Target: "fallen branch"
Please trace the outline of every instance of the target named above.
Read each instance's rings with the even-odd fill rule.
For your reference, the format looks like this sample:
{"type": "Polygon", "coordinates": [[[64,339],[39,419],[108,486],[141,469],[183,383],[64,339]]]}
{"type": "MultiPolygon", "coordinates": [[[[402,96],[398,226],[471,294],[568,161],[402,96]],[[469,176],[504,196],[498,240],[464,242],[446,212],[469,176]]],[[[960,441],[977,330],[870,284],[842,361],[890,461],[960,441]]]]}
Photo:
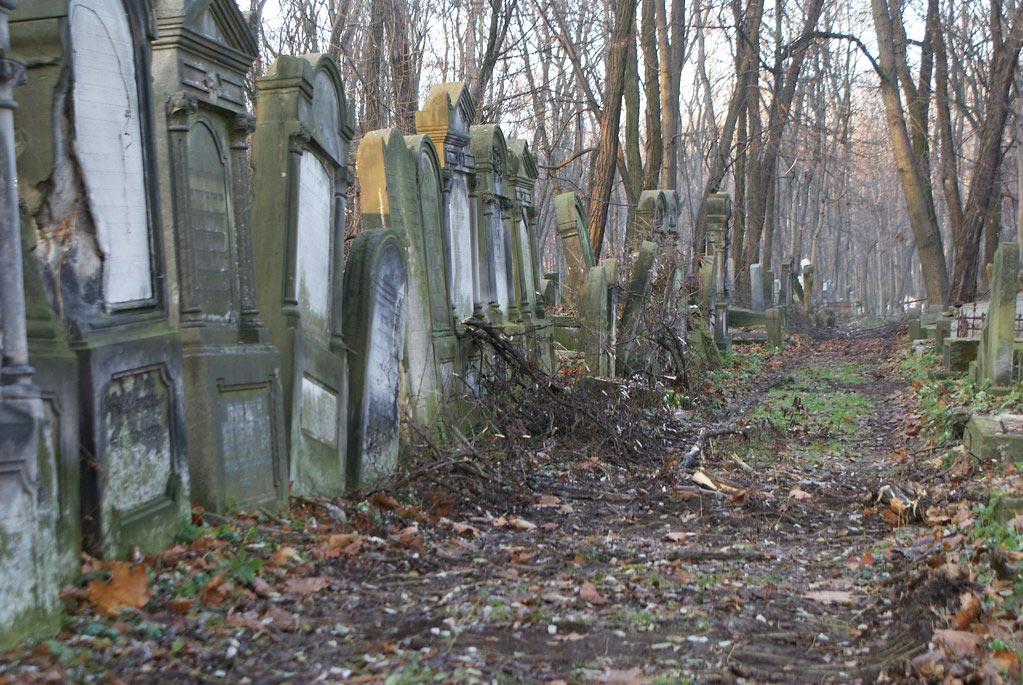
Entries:
{"type": "Polygon", "coordinates": [[[670,552],[667,559],[673,561],[719,561],[735,559],[749,561],[768,561],[774,558],[771,553],[760,551],[731,549],[719,550],[697,549],[677,549],[670,552]]]}
{"type": "Polygon", "coordinates": [[[745,434],[745,429],[737,428],[732,424],[728,424],[730,425],[712,428],[704,427],[698,432],[696,440],[690,448],[685,454],[679,464],[680,469],[687,470],[695,467],[702,455],[706,442],[710,438],[736,434],[738,433],[745,434]]]}

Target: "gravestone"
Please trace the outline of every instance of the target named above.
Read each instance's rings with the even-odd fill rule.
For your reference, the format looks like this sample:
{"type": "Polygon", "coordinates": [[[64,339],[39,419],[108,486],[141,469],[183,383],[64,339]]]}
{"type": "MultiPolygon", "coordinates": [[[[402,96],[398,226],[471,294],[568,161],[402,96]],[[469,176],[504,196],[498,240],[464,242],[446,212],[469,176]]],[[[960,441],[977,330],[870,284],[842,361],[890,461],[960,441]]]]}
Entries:
{"type": "Polygon", "coordinates": [[[1018,286],[1019,246],[1015,243],[1004,243],[998,247],[994,256],[990,300],[978,353],[976,382],[988,379],[995,388],[1005,388],[1013,384],[1013,366],[1015,351],[1014,335],[1018,286]]]}
{"type": "Polygon", "coordinates": [[[487,307],[487,315],[494,323],[517,322],[520,315],[518,304],[515,299],[511,245],[510,217],[512,198],[508,182],[508,149],[503,133],[498,125],[479,125],[470,127],[470,149],[476,165],[477,191],[477,242],[479,249],[481,300],[487,307]]]}
{"type": "Polygon", "coordinates": [[[429,136],[437,147],[443,184],[443,234],[448,276],[448,291],[455,320],[459,323],[472,316],[476,310],[482,315],[477,257],[479,253],[475,223],[475,163],[469,151],[470,134],[469,126],[476,116],[476,105],[469,90],[462,81],[432,86],[422,109],[415,114],[417,133],[429,136]]]}
{"type": "Polygon", "coordinates": [[[765,310],[764,291],[764,283],[760,264],[751,264],[749,268],[749,272],[751,292],[751,309],[756,312],[761,312],[765,310]]]}
{"type": "Polygon", "coordinates": [[[637,364],[632,362],[632,353],[636,346],[636,338],[642,322],[642,314],[649,301],[658,248],[656,244],[650,241],[644,241],[640,246],[634,262],[625,295],[625,302],[619,328],[617,347],[617,371],[619,375],[631,375],[637,371],[637,364]]]}
{"type": "Polygon", "coordinates": [[[612,360],[609,354],[611,344],[608,327],[610,304],[608,296],[609,288],[606,269],[601,266],[591,268],[587,274],[585,295],[580,304],[580,343],[590,375],[607,376],[612,373],[612,360]]]}
{"type": "Polygon", "coordinates": [[[347,350],[343,341],[343,295],[345,204],[349,184],[348,151],[355,119],[334,60],[325,54],[280,57],[258,82],[257,128],[253,138],[254,256],[257,301],[260,313],[281,355],[281,383],[283,391],[292,491],[298,495],[336,496],[345,489],[348,400],[347,350]]]}
{"type": "Polygon", "coordinates": [[[588,235],[584,208],[581,200],[575,192],[558,194],[554,199],[556,221],[565,260],[566,273],[561,291],[563,300],[570,306],[578,306],[586,290],[586,281],[589,271],[595,266],[595,262],[588,235]]]}
{"type": "Polygon", "coordinates": [[[767,347],[771,350],[781,350],[783,347],[783,321],[782,310],[776,306],[765,310],[765,316],[767,336],[767,347]]]}
{"type": "MultiPolygon", "coordinates": [[[[43,439],[58,452],[58,516],[74,531],[73,519],[81,512],[90,551],[106,557],[126,556],[135,546],[147,554],[170,544],[189,513],[187,454],[185,450],[181,350],[174,330],[167,325],[164,255],[157,200],[160,186],[151,131],[154,119],[147,72],[151,21],[147,5],[116,0],[24,3],[12,17],[11,36],[16,50],[26,55],[31,66],[16,124],[20,140],[18,166],[24,241],[33,246],[27,286],[35,291],[29,348],[39,349],[40,384],[52,422],[43,439]],[[89,457],[81,481],[82,507],[74,500],[80,451],[89,457]],[[59,321],[68,336],[53,334],[59,321]],[[67,435],[77,425],[78,435],[67,435]]],[[[62,538],[62,567],[70,573],[77,541],[62,538]]]]}
{"type": "Polygon", "coordinates": [[[403,239],[397,232],[387,229],[362,231],[353,241],[344,277],[344,334],[349,347],[349,423],[347,457],[347,482],[351,488],[367,484],[392,476],[397,468],[400,442],[399,392],[401,383],[400,366],[404,353],[406,314],[406,276],[403,239]]]}
{"type": "Polygon", "coordinates": [[[812,300],[814,289],[814,268],[812,264],[807,263],[802,265],[802,299],[801,303],[804,310],[809,314],[813,314],[813,304],[812,300]]]}
{"type": "Polygon", "coordinates": [[[668,246],[675,246],[681,241],[681,234],[679,221],[682,205],[681,199],[678,192],[672,189],[664,189],[666,204],[665,217],[662,227],[662,242],[668,246]]]}
{"type": "Polygon", "coordinates": [[[25,318],[25,304],[15,156],[14,89],[25,79],[25,65],[8,56],[8,13],[15,8],[13,0],[0,0],[0,192],[4,201],[0,205],[0,543],[0,649],[7,649],[25,638],[55,634],[60,625],[55,517],[57,506],[57,473],[53,446],[46,444],[42,429],[46,421],[43,398],[33,380],[25,318]]]}
{"type": "Polygon", "coordinates": [[[705,212],[705,228],[706,242],[705,261],[709,260],[709,273],[705,274],[704,286],[710,293],[708,310],[711,315],[711,326],[716,344],[723,353],[730,348],[730,340],[728,332],[728,307],[727,270],[728,224],[731,215],[730,200],[726,193],[714,193],[709,196],[705,212]]]}
{"type": "MultiPolygon", "coordinates": [[[[259,50],[249,26],[233,0],[160,0],[155,7],[160,36],[153,44],[152,73],[156,108],[162,195],[162,222],[167,250],[171,321],[180,331],[185,371],[186,427],[193,502],[219,513],[230,507],[286,509],[288,493],[287,459],[279,355],[257,313],[252,267],[250,161],[248,139],[255,126],[246,109],[246,75],[259,50]]],[[[323,292],[317,283],[317,298],[323,292]]]]}
{"type": "MultiPolygon", "coordinates": [[[[432,241],[428,251],[421,217],[419,173],[422,165],[428,167],[427,174],[435,169],[419,152],[413,153],[399,131],[393,129],[369,132],[358,147],[356,166],[361,192],[360,208],[366,230],[391,229],[401,235],[406,263],[408,322],[404,347],[406,358],[404,366],[406,395],[413,422],[420,427],[431,427],[437,419],[442,392],[438,355],[434,345],[434,327],[448,339],[452,320],[451,311],[446,292],[446,272],[443,266],[443,243],[440,239],[440,225],[434,222],[431,229],[432,241]],[[437,267],[438,254],[442,265],[437,267]]],[[[436,185],[434,199],[427,202],[436,209],[436,185]]],[[[350,378],[356,370],[349,368],[350,378]]]]}
{"type": "Polygon", "coordinates": [[[782,262],[781,275],[780,281],[781,285],[779,306],[784,307],[788,307],[792,305],[793,299],[793,283],[794,275],[793,271],[794,257],[791,255],[785,255],[782,262]]]}
{"type": "Polygon", "coordinates": [[[626,237],[626,255],[631,258],[638,253],[644,241],[659,241],[665,233],[664,229],[667,219],[668,208],[665,191],[659,190],[643,190],[638,200],[633,221],[626,237]]]}
{"type": "Polygon", "coordinates": [[[537,240],[537,212],[533,202],[535,185],[539,174],[535,159],[525,140],[513,139],[508,143],[509,159],[509,179],[513,194],[513,225],[515,237],[512,250],[520,312],[527,329],[527,335],[531,356],[538,360],[542,368],[549,372],[554,372],[553,335],[551,323],[546,314],[547,301],[541,282],[541,263],[537,240]]]}

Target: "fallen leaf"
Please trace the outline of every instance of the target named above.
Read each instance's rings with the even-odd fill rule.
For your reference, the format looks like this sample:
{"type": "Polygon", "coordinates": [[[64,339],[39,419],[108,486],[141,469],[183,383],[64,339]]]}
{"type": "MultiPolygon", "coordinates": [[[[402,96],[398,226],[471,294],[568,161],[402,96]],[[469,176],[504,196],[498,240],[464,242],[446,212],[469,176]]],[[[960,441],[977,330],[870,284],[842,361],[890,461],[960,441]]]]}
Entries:
{"type": "Polygon", "coordinates": [[[187,614],[193,606],[197,604],[198,600],[194,598],[175,598],[167,602],[167,608],[171,611],[182,614],[187,614]]]}
{"type": "Polygon", "coordinates": [[[264,580],[257,577],[252,583],[252,589],[260,598],[267,599],[271,597],[274,591],[271,585],[264,580]]]}
{"type": "Polygon", "coordinates": [[[960,608],[956,613],[954,619],[955,626],[959,630],[965,630],[982,614],[983,610],[980,598],[971,591],[965,591],[960,598],[960,608]]]}
{"type": "Polygon", "coordinates": [[[670,532],[666,534],[666,539],[672,542],[683,542],[694,535],[693,533],[683,532],[670,532]]]}
{"type": "Polygon", "coordinates": [[[107,614],[116,614],[127,608],[141,608],[147,603],[152,593],[149,587],[148,575],[144,566],[134,566],[128,562],[118,561],[109,561],[106,565],[111,572],[111,581],[94,580],[89,582],[89,600],[107,614]]]}
{"type": "Polygon", "coordinates": [[[286,580],[285,585],[286,591],[292,594],[301,595],[306,595],[315,593],[324,590],[329,584],[329,579],[324,577],[310,577],[308,578],[290,578],[286,580]]]}
{"type": "Polygon", "coordinates": [[[854,600],[851,592],[847,591],[826,590],[820,591],[808,591],[804,596],[809,599],[826,604],[851,604],[854,600]]]}
{"type": "Polygon", "coordinates": [[[395,498],[388,495],[381,491],[377,491],[370,496],[368,500],[370,503],[382,510],[400,512],[402,508],[395,498]]]}
{"type": "Polygon", "coordinates": [[[583,583],[579,590],[580,597],[590,604],[597,605],[603,605],[607,604],[607,599],[600,595],[595,585],[588,581],[583,583]]]}
{"type": "Polygon", "coordinates": [[[623,670],[614,670],[606,672],[597,676],[595,682],[604,685],[650,685],[653,681],[653,676],[644,676],[639,666],[627,671],[623,670]]]}
{"type": "Polygon", "coordinates": [[[280,546],[270,558],[266,564],[272,567],[279,567],[288,565],[292,561],[296,561],[300,560],[299,554],[295,548],[288,546],[280,546]]]}
{"type": "Polygon", "coordinates": [[[468,538],[476,538],[480,533],[479,529],[471,525],[463,523],[452,522],[451,525],[456,534],[468,538]]]}
{"type": "Polygon", "coordinates": [[[537,525],[525,519],[515,517],[511,517],[507,522],[510,527],[521,530],[533,530],[537,528],[537,525]]]}
{"type": "Polygon", "coordinates": [[[552,495],[542,495],[539,499],[536,505],[537,508],[544,508],[557,507],[561,505],[561,500],[559,497],[552,495]]]}
{"type": "Polygon", "coordinates": [[[809,493],[801,489],[798,486],[791,489],[788,495],[789,498],[797,501],[808,500],[812,500],[813,496],[809,493]]]}
{"type": "Polygon", "coordinates": [[[983,637],[974,633],[957,630],[939,630],[934,631],[933,639],[936,644],[943,647],[952,656],[959,659],[979,655],[979,647],[984,641],[983,637]]]}
{"type": "Polygon", "coordinates": [[[336,534],[327,536],[327,552],[326,556],[337,557],[341,551],[350,556],[355,556],[360,550],[363,538],[361,535],[353,533],[346,533],[344,534],[336,534]]]}

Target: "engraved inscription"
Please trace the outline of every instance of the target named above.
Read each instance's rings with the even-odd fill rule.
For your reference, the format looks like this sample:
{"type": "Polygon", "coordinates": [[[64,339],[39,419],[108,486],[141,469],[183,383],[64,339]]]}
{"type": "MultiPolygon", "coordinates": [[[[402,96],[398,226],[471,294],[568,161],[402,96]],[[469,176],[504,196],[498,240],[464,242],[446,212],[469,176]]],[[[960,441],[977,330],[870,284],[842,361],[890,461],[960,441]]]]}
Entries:
{"type": "Polygon", "coordinates": [[[313,104],[313,113],[317,129],[325,147],[335,159],[341,161],[341,142],[339,133],[340,125],[340,115],[338,107],[338,94],[333,82],[327,72],[321,70],[317,72],[314,83],[313,104]]]}
{"type": "Polygon", "coordinates": [[[143,156],[143,143],[133,44],[121,0],[72,0],[70,8],[74,79],[73,91],[75,135],[74,140],[98,245],[103,255],[103,296],[108,305],[152,298],[149,223],[143,156]]]}
{"type": "Polygon", "coordinates": [[[168,390],[158,370],[153,369],[117,378],[111,381],[105,403],[107,457],[103,466],[103,499],[104,521],[111,521],[110,514],[115,511],[124,512],[163,496],[173,471],[170,435],[170,407],[168,390]]]}
{"type": "Polygon", "coordinates": [[[204,316],[214,318],[229,318],[233,308],[229,219],[225,164],[213,132],[205,122],[198,122],[188,133],[188,164],[187,185],[189,194],[191,242],[192,285],[196,296],[196,304],[204,316]]]}
{"type": "Polygon", "coordinates": [[[451,185],[447,226],[450,266],[450,277],[449,286],[452,305],[459,320],[472,316],[474,299],[472,265],[472,240],[468,190],[465,176],[458,174],[453,177],[451,185]]]}
{"type": "Polygon", "coordinates": [[[221,430],[224,458],[225,493],[228,498],[241,502],[265,496],[274,492],[274,473],[270,402],[268,389],[264,387],[224,391],[221,396],[225,415],[221,430]]]}
{"type": "Polygon", "coordinates": [[[297,222],[297,237],[296,280],[297,296],[305,327],[323,335],[328,334],[331,293],[331,254],[333,225],[333,176],[311,152],[303,152],[300,160],[299,183],[299,202],[297,222]]]}
{"type": "Polygon", "coordinates": [[[334,448],[337,444],[338,408],[338,395],[308,376],[304,376],[302,381],[301,428],[306,433],[317,440],[334,448]]]}
{"type": "Polygon", "coordinates": [[[375,293],[371,324],[370,348],[368,352],[362,421],[363,478],[368,481],[391,475],[397,466],[399,418],[398,409],[399,367],[403,354],[403,315],[405,274],[401,256],[397,250],[391,249],[382,256],[376,265],[374,289],[375,293]]]}

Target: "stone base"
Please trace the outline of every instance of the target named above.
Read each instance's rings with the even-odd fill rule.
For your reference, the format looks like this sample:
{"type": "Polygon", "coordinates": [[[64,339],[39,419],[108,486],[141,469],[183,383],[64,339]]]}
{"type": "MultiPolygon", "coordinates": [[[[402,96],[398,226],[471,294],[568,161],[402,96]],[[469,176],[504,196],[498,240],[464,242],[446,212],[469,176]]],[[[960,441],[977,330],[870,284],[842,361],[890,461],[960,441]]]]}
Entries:
{"type": "Polygon", "coordinates": [[[759,312],[737,308],[730,308],[728,312],[728,323],[731,328],[764,328],[766,325],[766,318],[764,312],[759,312]]]}
{"type": "Polygon", "coordinates": [[[946,338],[943,342],[943,366],[950,371],[963,373],[969,371],[970,363],[976,360],[979,344],[979,339],[960,339],[946,338]]]}
{"type": "Polygon", "coordinates": [[[970,453],[983,460],[1013,462],[1023,460],[1023,415],[1009,414],[974,416],[969,420],[964,435],[964,445],[970,453]]]}

